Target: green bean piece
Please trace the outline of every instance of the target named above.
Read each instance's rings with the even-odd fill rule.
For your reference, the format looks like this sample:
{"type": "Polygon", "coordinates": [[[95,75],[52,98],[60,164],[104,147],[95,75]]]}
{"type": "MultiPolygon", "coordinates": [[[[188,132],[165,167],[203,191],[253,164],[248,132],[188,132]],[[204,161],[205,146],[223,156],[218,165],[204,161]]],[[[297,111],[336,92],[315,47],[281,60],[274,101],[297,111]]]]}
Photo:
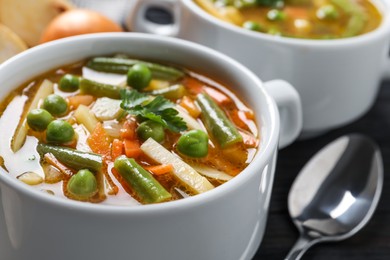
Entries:
{"type": "Polygon", "coordinates": [[[127,77],[127,84],[133,88],[138,89],[136,90],[141,90],[147,87],[149,84],[152,78],[152,76],[151,72],[147,66],[141,63],[138,63],[134,65],[128,70],[127,77]]]}
{"type": "Polygon", "coordinates": [[[244,22],[242,26],[243,26],[243,28],[254,31],[261,31],[262,28],[259,23],[252,21],[248,21],[244,22]]]}
{"type": "Polygon", "coordinates": [[[73,138],[75,134],[75,132],[72,126],[69,122],[62,120],[57,119],[49,123],[46,130],[46,140],[51,143],[65,143],[70,142],[73,138]]]}
{"type": "Polygon", "coordinates": [[[124,88],[123,87],[114,85],[106,84],[98,82],[83,78],[81,78],[80,81],[80,92],[83,94],[89,94],[98,97],[106,97],[114,99],[120,99],[120,90],[124,88]]]}
{"type": "Polygon", "coordinates": [[[226,115],[222,110],[207,93],[202,93],[197,95],[197,102],[200,107],[202,112],[201,115],[204,123],[207,129],[217,141],[219,145],[223,148],[227,147],[233,144],[244,141],[242,137],[233,123],[228,119],[226,115]]]}
{"type": "Polygon", "coordinates": [[[179,139],[177,143],[177,148],[179,152],[187,156],[192,157],[199,158],[207,156],[208,152],[208,136],[204,131],[196,129],[187,132],[182,135],[179,139]]]}
{"type": "Polygon", "coordinates": [[[360,34],[364,28],[365,24],[367,20],[367,16],[364,11],[359,5],[352,1],[348,0],[331,0],[332,3],[340,8],[345,12],[350,15],[350,18],[346,26],[345,33],[344,31],[343,37],[351,37],[360,34]]]}
{"type": "Polygon", "coordinates": [[[337,6],[345,12],[350,14],[354,13],[361,12],[360,6],[353,2],[355,1],[347,0],[330,0],[333,4],[337,6]]]}
{"type": "Polygon", "coordinates": [[[171,81],[176,81],[184,76],[184,72],[175,68],[154,63],[138,60],[132,59],[118,58],[100,57],[96,57],[87,62],[87,67],[97,71],[107,72],[121,74],[126,74],[130,68],[134,65],[138,63],[142,63],[150,69],[153,78],[171,81]]]}
{"type": "Polygon", "coordinates": [[[150,120],[142,122],[138,127],[137,126],[136,132],[139,138],[140,137],[145,142],[148,138],[152,138],[156,141],[160,143],[165,140],[165,134],[163,125],[159,123],[150,120]]]}
{"type": "Polygon", "coordinates": [[[70,74],[66,74],[60,79],[59,84],[59,88],[61,91],[68,92],[73,92],[79,89],[79,77],[70,74]]]}
{"type": "Polygon", "coordinates": [[[268,11],[267,15],[267,19],[271,21],[280,21],[284,20],[286,15],[285,14],[283,11],[277,9],[273,9],[269,11],[268,11]]]}
{"type": "Polygon", "coordinates": [[[172,100],[176,100],[183,97],[185,94],[186,96],[186,88],[181,84],[176,84],[165,88],[154,90],[150,92],[149,93],[155,96],[160,95],[161,95],[166,98],[172,100]]]}
{"type": "Polygon", "coordinates": [[[115,160],[114,165],[115,168],[120,174],[123,178],[134,190],[142,202],[147,204],[152,203],[156,203],[165,201],[170,200],[172,196],[152,175],[138,164],[134,159],[125,157],[126,156],[120,156],[115,160]]]}
{"type": "Polygon", "coordinates": [[[102,169],[102,158],[100,155],[92,153],[78,151],[78,150],[70,148],[41,143],[37,144],[37,151],[40,155],[42,159],[47,152],[53,154],[56,158],[58,160],[65,165],[75,170],[88,169],[92,171],[97,172],[102,169]]]}
{"type": "Polygon", "coordinates": [[[42,105],[42,108],[46,110],[54,116],[61,116],[65,115],[68,109],[68,105],[66,101],[62,96],[55,94],[51,94],[45,98],[42,105]]]}
{"type": "Polygon", "coordinates": [[[36,131],[44,131],[47,127],[51,121],[53,121],[54,118],[52,116],[47,110],[37,108],[39,109],[34,109],[29,112],[27,116],[27,123],[32,130],[36,131]]]}
{"type": "Polygon", "coordinates": [[[98,187],[96,178],[92,172],[87,169],[81,169],[74,175],[70,178],[67,184],[67,189],[70,194],[77,199],[79,199],[84,200],[89,198],[96,194],[98,191],[98,187]]]}
{"type": "Polygon", "coordinates": [[[321,19],[322,20],[333,20],[338,18],[339,16],[339,14],[337,10],[334,5],[324,5],[317,10],[316,14],[317,18],[321,19]]]}
{"type": "Polygon", "coordinates": [[[363,15],[354,15],[356,16],[352,16],[348,22],[346,29],[343,35],[345,37],[350,37],[355,36],[360,34],[364,28],[366,21],[366,17],[363,15]]]}

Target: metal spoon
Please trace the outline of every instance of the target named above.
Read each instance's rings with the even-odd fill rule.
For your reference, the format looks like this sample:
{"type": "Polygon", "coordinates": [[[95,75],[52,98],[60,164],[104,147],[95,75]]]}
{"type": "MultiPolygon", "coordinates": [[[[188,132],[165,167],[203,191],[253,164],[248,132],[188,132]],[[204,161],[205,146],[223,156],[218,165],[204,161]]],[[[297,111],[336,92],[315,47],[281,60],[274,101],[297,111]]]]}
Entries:
{"type": "Polygon", "coordinates": [[[305,165],[292,185],[288,198],[288,206],[291,218],[299,230],[300,237],[288,254],[285,260],[299,259],[309,247],[319,242],[336,241],[345,239],[355,234],[367,223],[373,214],[379,200],[383,184],[383,166],[381,154],[377,145],[370,139],[362,135],[354,134],[341,137],[326,146],[321,150],[305,165]]]}

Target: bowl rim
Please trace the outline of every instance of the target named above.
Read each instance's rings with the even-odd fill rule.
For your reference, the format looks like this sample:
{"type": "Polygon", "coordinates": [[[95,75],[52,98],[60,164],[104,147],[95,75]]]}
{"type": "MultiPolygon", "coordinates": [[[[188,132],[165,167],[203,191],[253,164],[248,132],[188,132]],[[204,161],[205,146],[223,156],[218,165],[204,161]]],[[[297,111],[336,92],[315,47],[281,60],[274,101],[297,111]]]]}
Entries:
{"type": "Polygon", "coordinates": [[[189,10],[194,13],[202,19],[224,29],[238,34],[243,37],[247,37],[253,40],[262,40],[268,42],[296,46],[300,46],[320,48],[341,47],[348,47],[353,44],[358,44],[356,45],[364,44],[382,37],[385,35],[390,37],[390,3],[383,0],[370,0],[380,12],[382,16],[382,20],[379,26],[373,30],[369,32],[349,38],[325,39],[317,40],[319,39],[296,38],[280,36],[276,36],[265,33],[254,32],[249,30],[246,30],[237,26],[221,20],[213,16],[205,11],[192,0],[182,0],[183,4],[186,5],[189,10]]]}
{"type": "MultiPolygon", "coordinates": [[[[196,49],[198,51],[205,53],[211,58],[216,58],[222,61],[229,63],[252,81],[257,86],[264,98],[268,111],[261,111],[261,120],[263,120],[264,113],[268,113],[269,120],[267,127],[267,131],[270,137],[266,140],[261,140],[261,147],[257,152],[251,163],[239,174],[233,179],[214,189],[207,192],[184,199],[156,204],[152,204],[136,206],[131,206],[99,204],[88,203],[66,199],[55,196],[49,196],[32,187],[26,188],[26,186],[8,173],[4,169],[0,168],[0,181],[3,184],[32,199],[48,206],[70,210],[110,215],[115,214],[148,214],[151,212],[170,212],[170,210],[187,210],[215,200],[236,189],[251,178],[253,172],[262,169],[268,164],[272,164],[272,159],[278,147],[279,130],[280,124],[278,111],[275,102],[265,90],[259,78],[252,72],[240,63],[225,55],[202,45],[184,40],[173,38],[140,33],[127,33],[120,32],[116,33],[100,33],[76,36],[66,38],[57,40],[40,45],[27,50],[11,58],[0,65],[0,72],[21,62],[37,54],[45,54],[48,49],[59,49],[71,45],[85,43],[91,44],[97,41],[109,41],[126,40],[130,41],[135,39],[148,41],[163,42],[170,45],[184,47],[190,50],[196,49]]],[[[259,133],[263,133],[262,129],[259,133]]],[[[260,126],[261,129],[265,126],[260,126]]]]}

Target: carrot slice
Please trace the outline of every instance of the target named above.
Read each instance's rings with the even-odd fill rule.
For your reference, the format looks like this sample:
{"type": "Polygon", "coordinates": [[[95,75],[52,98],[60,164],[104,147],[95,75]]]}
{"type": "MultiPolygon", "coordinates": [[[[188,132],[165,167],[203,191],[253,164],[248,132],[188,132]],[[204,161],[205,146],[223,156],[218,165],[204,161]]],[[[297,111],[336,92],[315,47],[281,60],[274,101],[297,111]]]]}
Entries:
{"type": "Polygon", "coordinates": [[[124,122],[123,126],[120,130],[120,134],[123,139],[128,139],[132,140],[136,138],[136,122],[132,120],[128,120],[124,122]]]}
{"type": "Polygon", "coordinates": [[[98,123],[95,128],[91,135],[87,138],[87,142],[93,152],[96,153],[100,154],[104,156],[109,156],[111,153],[111,147],[110,149],[111,144],[110,139],[101,123],[98,123]]]}
{"type": "Polygon", "coordinates": [[[244,144],[248,147],[254,148],[258,146],[259,142],[259,141],[256,137],[251,134],[244,131],[239,131],[243,139],[244,144]]]}
{"type": "Polygon", "coordinates": [[[254,114],[252,110],[247,110],[243,111],[243,112],[248,120],[254,120],[255,118],[254,114]]]}
{"type": "Polygon", "coordinates": [[[136,158],[142,154],[142,150],[140,148],[140,144],[138,140],[124,139],[124,141],[123,142],[126,156],[130,158],[136,158]]]}
{"type": "Polygon", "coordinates": [[[67,98],[68,100],[69,107],[73,108],[71,109],[76,109],[80,104],[88,106],[94,101],[94,97],[91,95],[75,95],[77,96],[72,96],[67,98]]]}
{"type": "Polygon", "coordinates": [[[220,105],[226,104],[231,102],[231,100],[228,96],[224,94],[220,91],[217,90],[213,88],[208,87],[204,87],[205,92],[211,97],[220,105]]]}
{"type": "Polygon", "coordinates": [[[179,105],[186,109],[193,118],[198,118],[201,112],[199,108],[198,108],[193,100],[187,96],[183,96],[183,97],[181,100],[179,105]]]}
{"type": "Polygon", "coordinates": [[[147,166],[142,167],[149,171],[155,175],[162,175],[171,172],[173,169],[173,165],[171,164],[163,164],[159,165],[147,166]]]}
{"type": "Polygon", "coordinates": [[[118,157],[123,154],[124,154],[123,149],[123,143],[122,141],[118,139],[114,139],[112,143],[111,152],[111,157],[113,162],[117,157],[118,157]]]}
{"type": "Polygon", "coordinates": [[[230,113],[230,117],[231,119],[237,127],[245,129],[247,128],[246,117],[245,113],[242,111],[235,109],[230,113]]]}
{"type": "Polygon", "coordinates": [[[188,77],[190,78],[185,78],[183,83],[187,88],[191,94],[196,94],[194,95],[201,93],[203,89],[204,85],[204,83],[199,80],[195,79],[196,78],[188,77]]]}

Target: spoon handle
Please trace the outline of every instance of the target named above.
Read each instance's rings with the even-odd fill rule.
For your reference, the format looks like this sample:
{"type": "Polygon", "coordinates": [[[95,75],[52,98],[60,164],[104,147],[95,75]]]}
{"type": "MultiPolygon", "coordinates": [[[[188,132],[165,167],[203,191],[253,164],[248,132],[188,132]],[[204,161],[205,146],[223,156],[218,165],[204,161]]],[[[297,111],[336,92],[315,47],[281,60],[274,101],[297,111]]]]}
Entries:
{"type": "Polygon", "coordinates": [[[302,256],[307,250],[309,248],[314,244],[316,243],[315,239],[314,239],[310,237],[304,233],[302,233],[299,238],[291,249],[287,256],[286,256],[285,260],[299,260],[302,256]]]}

